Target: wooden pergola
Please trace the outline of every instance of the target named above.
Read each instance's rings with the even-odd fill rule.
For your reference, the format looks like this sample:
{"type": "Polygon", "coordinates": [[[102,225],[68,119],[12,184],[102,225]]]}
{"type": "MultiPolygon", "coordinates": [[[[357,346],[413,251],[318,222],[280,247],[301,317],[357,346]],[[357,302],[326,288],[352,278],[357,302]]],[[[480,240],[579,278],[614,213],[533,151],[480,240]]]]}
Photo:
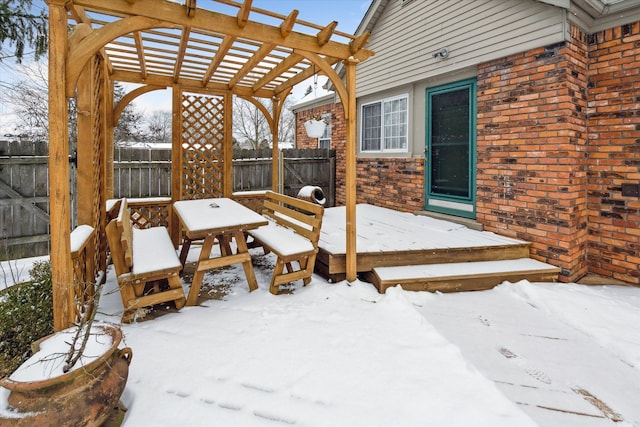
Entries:
{"type": "Polygon", "coordinates": [[[364,48],[369,34],[358,37],[336,31],[337,22],[322,26],[298,20],[296,9],[287,16],[252,7],[252,1],[208,0],[196,6],[196,0],[171,1],[161,0],[47,0],[49,7],[49,162],[51,257],[54,295],[54,326],[57,331],[67,327],[74,321],[74,274],[70,251],[71,224],[68,111],[68,98],[77,97],[78,223],[90,225],[97,230],[94,255],[96,269],[106,268],[105,204],[113,195],[113,130],[124,107],[138,96],[153,90],[172,88],[173,147],[172,162],[172,199],[208,197],[230,197],[232,190],[232,96],[239,96],[253,103],[262,111],[270,125],[274,149],[273,187],[277,182],[278,123],[286,97],[294,86],[317,73],[323,73],[330,79],[344,107],[347,126],[346,172],[347,280],[356,280],[355,216],[356,124],[356,64],[373,54],[364,48]],[[113,84],[116,80],[140,85],[114,105],[113,84]],[[333,65],[343,62],[346,75],[344,81],[334,72],[333,65]],[[269,112],[258,98],[271,99],[273,107],[269,112]]]}

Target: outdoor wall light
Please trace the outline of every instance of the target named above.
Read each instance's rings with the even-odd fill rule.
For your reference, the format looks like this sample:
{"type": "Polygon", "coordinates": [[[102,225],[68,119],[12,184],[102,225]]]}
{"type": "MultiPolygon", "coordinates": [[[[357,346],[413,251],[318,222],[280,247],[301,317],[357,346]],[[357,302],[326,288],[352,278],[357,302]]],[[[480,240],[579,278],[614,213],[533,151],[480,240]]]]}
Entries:
{"type": "Polygon", "coordinates": [[[449,56],[449,52],[447,48],[443,48],[438,51],[434,53],[433,52],[433,57],[436,58],[444,59],[448,57],[449,56]]]}

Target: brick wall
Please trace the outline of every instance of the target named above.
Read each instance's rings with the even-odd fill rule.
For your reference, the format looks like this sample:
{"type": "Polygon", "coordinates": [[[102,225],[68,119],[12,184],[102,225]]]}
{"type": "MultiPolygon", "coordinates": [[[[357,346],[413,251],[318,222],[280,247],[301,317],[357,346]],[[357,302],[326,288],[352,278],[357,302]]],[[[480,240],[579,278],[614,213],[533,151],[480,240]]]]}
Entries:
{"type": "MultiPolygon", "coordinates": [[[[357,162],[357,203],[366,203],[407,212],[414,212],[418,210],[423,210],[424,202],[424,158],[383,158],[371,159],[359,158],[357,162]]],[[[344,204],[344,192],[338,194],[344,204]]]]}
{"type": "MultiPolygon", "coordinates": [[[[361,159],[357,160],[356,182],[357,186],[357,203],[368,203],[409,212],[423,209],[424,203],[423,191],[424,185],[424,162],[423,158],[401,159],[396,158],[382,159],[361,159]]],[[[336,149],[336,205],[342,205],[346,204],[345,179],[345,159],[346,123],[341,102],[315,107],[308,110],[298,112],[296,119],[296,148],[317,148],[319,139],[307,137],[303,123],[311,116],[320,115],[330,112],[332,128],[331,148],[336,149]]]]}
{"type": "Polygon", "coordinates": [[[339,102],[316,107],[303,111],[298,112],[296,116],[296,148],[305,148],[318,149],[318,138],[312,138],[307,135],[305,129],[304,122],[308,120],[311,116],[322,115],[327,113],[331,113],[331,125],[332,129],[331,142],[331,148],[337,150],[344,147],[346,136],[346,122],[344,116],[342,104],[339,102]]]}
{"type": "MultiPolygon", "coordinates": [[[[640,198],[622,196],[622,183],[640,184],[640,22],[588,35],[575,27],[571,28],[571,41],[541,48],[478,65],[477,190],[477,219],[487,230],[532,242],[531,256],[562,268],[561,281],[576,281],[589,271],[640,285],[640,198]]],[[[358,158],[357,163],[357,202],[374,204],[404,211],[423,209],[424,163],[423,158],[399,159],[374,159],[358,158]]],[[[340,136],[332,138],[332,148],[336,148],[336,205],[344,204],[344,126],[340,136]]],[[[341,104],[335,104],[332,119],[342,118],[341,104]]],[[[298,125],[298,146],[307,137],[298,125]]],[[[299,125],[304,119],[304,112],[298,116],[299,125]]]]}
{"type": "Polygon", "coordinates": [[[567,281],[577,279],[586,273],[585,251],[586,245],[586,129],[585,125],[586,101],[586,44],[579,38],[570,43],[562,43],[522,53],[479,65],[478,76],[478,96],[477,219],[487,230],[532,242],[531,257],[562,267],[561,279],[567,281]]]}
{"type": "Polygon", "coordinates": [[[622,196],[622,183],[640,184],[640,22],[592,34],[589,38],[590,51],[588,115],[589,144],[588,149],[588,211],[589,215],[588,258],[590,271],[640,285],[640,198],[622,196]]]}

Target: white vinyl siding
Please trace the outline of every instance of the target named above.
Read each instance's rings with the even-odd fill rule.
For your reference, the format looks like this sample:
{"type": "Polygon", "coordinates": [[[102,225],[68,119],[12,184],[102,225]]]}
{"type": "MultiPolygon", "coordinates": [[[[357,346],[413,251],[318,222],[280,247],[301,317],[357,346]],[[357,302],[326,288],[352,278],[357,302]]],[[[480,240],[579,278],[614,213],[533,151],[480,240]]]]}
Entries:
{"type": "Polygon", "coordinates": [[[458,70],[465,70],[478,64],[535,48],[563,41],[565,37],[564,13],[562,9],[532,0],[477,0],[459,1],[449,0],[413,1],[405,4],[400,0],[390,0],[371,31],[370,43],[365,47],[376,53],[358,66],[357,92],[360,97],[458,70]],[[433,53],[447,47],[449,54],[447,59],[434,58],[433,53]]]}
{"type": "Polygon", "coordinates": [[[404,95],[399,97],[389,98],[362,105],[361,118],[361,152],[404,152],[408,151],[408,96],[404,95]]]}

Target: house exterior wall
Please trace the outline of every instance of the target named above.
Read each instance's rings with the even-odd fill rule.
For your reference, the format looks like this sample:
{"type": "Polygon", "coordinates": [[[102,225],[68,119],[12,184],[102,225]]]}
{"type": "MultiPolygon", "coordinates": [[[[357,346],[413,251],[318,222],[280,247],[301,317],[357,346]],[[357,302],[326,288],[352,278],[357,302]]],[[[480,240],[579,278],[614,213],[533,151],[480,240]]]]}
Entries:
{"type": "Polygon", "coordinates": [[[585,158],[587,145],[586,113],[587,64],[585,36],[574,28],[572,41],[535,49],[478,65],[477,180],[477,221],[483,224],[486,230],[532,242],[531,257],[562,267],[561,279],[576,280],[587,273],[586,258],[587,220],[586,199],[587,177],[585,158]]]}
{"type": "Polygon", "coordinates": [[[367,48],[377,53],[357,67],[357,91],[359,97],[473,66],[479,63],[539,47],[563,41],[565,36],[564,14],[560,8],[532,0],[487,1],[483,0],[465,1],[421,1],[404,2],[400,0],[392,0],[387,3],[372,32],[367,48]],[[450,59],[438,59],[433,57],[433,53],[445,47],[450,51],[450,59]]]}
{"type": "MultiPolygon", "coordinates": [[[[358,158],[357,163],[356,179],[357,183],[357,203],[367,203],[391,208],[402,211],[411,212],[422,209],[423,204],[424,158],[406,158],[374,159],[358,158]]],[[[342,104],[338,102],[314,107],[302,111],[298,111],[296,115],[296,148],[318,148],[318,138],[307,137],[303,123],[311,117],[331,112],[332,129],[331,148],[336,150],[336,205],[346,205],[345,178],[345,160],[346,122],[344,117],[342,104]]]]}
{"type": "Polygon", "coordinates": [[[587,165],[588,171],[588,243],[587,254],[590,271],[636,284],[640,284],[640,197],[622,196],[622,184],[640,184],[640,21],[595,33],[590,36],[589,96],[587,110],[589,138],[587,165]]]}
{"type": "MultiPolygon", "coordinates": [[[[296,113],[296,129],[295,127],[296,148],[301,148],[318,149],[318,138],[314,138],[307,136],[304,124],[311,116],[320,116],[327,113],[331,113],[331,149],[344,149],[346,137],[346,121],[344,117],[344,111],[341,102],[336,102],[310,108],[296,113]]],[[[344,170],[344,162],[342,165],[344,170]]]]}
{"type": "MultiPolygon", "coordinates": [[[[403,92],[409,96],[409,149],[407,153],[359,153],[357,161],[357,202],[373,204],[410,212],[424,209],[425,89],[473,77],[477,78],[477,110],[476,219],[486,230],[532,242],[531,256],[562,268],[561,281],[575,281],[590,272],[640,285],[640,197],[621,193],[623,184],[640,186],[640,21],[592,33],[568,22],[564,40],[534,47],[436,75],[426,68],[423,77],[406,84],[404,80],[388,79],[392,87],[381,86],[376,92],[359,94],[358,106],[375,99],[403,92]]],[[[344,167],[342,163],[337,173],[337,204],[344,204],[344,167]]],[[[345,157],[338,147],[337,159],[345,157]]],[[[377,49],[375,57],[385,55],[377,49]]],[[[358,82],[363,78],[358,67],[358,82]]]]}

